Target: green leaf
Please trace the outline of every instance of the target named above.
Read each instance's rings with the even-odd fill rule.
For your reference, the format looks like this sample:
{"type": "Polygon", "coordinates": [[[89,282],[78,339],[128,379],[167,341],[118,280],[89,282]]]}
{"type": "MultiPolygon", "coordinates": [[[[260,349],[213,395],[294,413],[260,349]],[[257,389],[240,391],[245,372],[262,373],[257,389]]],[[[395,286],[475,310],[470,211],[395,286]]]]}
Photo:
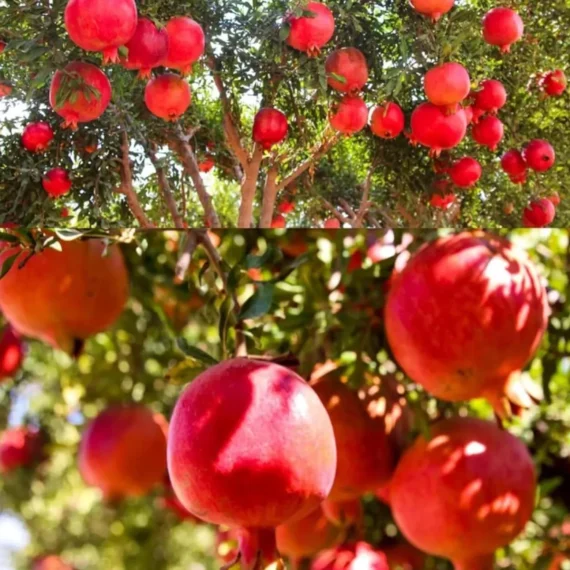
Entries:
{"type": "Polygon", "coordinates": [[[219,332],[220,340],[222,348],[222,352],[225,358],[227,350],[227,338],[228,330],[231,319],[232,313],[234,306],[234,302],[231,296],[227,295],[221,305],[219,310],[220,314],[220,319],[218,328],[219,332]]]}
{"type": "Polygon", "coordinates": [[[0,269],[0,279],[6,275],[13,265],[15,261],[19,256],[19,252],[9,257],[8,257],[4,260],[0,269]]]}
{"type": "Polygon", "coordinates": [[[176,339],[176,345],[186,356],[207,366],[211,366],[217,364],[219,361],[207,353],[198,348],[194,346],[189,345],[185,339],[181,337],[176,339]]]}
{"type": "Polygon", "coordinates": [[[290,24],[286,23],[280,28],[279,33],[279,40],[283,42],[286,41],[290,34],[290,24]]]}
{"type": "Polygon", "coordinates": [[[20,239],[16,236],[15,235],[4,232],[0,232],[0,242],[20,243],[20,239]]]}
{"type": "Polygon", "coordinates": [[[275,287],[273,283],[268,282],[259,285],[254,293],[243,305],[238,316],[239,320],[242,320],[256,318],[265,315],[270,310],[273,300],[275,287]]]}

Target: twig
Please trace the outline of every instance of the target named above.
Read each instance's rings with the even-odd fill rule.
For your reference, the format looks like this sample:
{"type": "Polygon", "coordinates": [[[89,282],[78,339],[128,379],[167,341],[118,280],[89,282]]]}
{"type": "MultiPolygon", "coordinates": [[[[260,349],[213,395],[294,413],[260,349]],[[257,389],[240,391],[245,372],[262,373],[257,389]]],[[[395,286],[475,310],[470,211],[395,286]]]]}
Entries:
{"type": "Polygon", "coordinates": [[[278,173],[277,165],[272,164],[268,170],[264,187],[263,194],[262,208],[260,220],[260,228],[269,228],[272,220],[277,194],[277,188],[276,181],[278,173]]]}
{"type": "Polygon", "coordinates": [[[366,178],[362,186],[363,191],[360,205],[353,225],[358,228],[362,227],[362,223],[366,215],[367,210],[370,206],[368,199],[370,191],[372,180],[372,176],[375,169],[374,164],[370,169],[366,178]]]}
{"type": "Polygon", "coordinates": [[[341,198],[340,197],[339,202],[345,211],[351,219],[352,223],[353,223],[357,216],[357,215],[353,209],[350,205],[345,199],[341,198]]]}
{"type": "Polygon", "coordinates": [[[175,275],[174,280],[176,284],[181,284],[184,280],[198,243],[198,236],[199,230],[194,230],[187,232],[186,236],[187,236],[184,248],[180,255],[175,267],[175,275]]]}

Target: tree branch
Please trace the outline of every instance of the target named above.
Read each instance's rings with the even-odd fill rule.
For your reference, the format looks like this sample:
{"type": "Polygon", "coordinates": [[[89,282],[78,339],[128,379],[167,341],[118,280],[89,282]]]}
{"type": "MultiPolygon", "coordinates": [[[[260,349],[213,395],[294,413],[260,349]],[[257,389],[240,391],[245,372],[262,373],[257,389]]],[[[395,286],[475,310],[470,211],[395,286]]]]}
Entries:
{"type": "Polygon", "coordinates": [[[241,187],[241,200],[239,209],[238,228],[251,228],[253,220],[253,204],[257,188],[257,184],[261,163],[263,159],[263,150],[260,145],[255,144],[252,156],[244,170],[244,178],[241,187]]]}
{"type": "Polygon", "coordinates": [[[175,267],[175,275],[174,280],[176,284],[181,284],[184,280],[198,243],[198,231],[194,230],[187,232],[186,236],[187,236],[185,245],[180,255],[175,267]]]}
{"type": "Polygon", "coordinates": [[[276,181],[278,173],[278,167],[273,163],[269,168],[267,174],[263,194],[262,208],[260,220],[260,228],[268,228],[271,226],[277,193],[277,186],[276,181]]]}
{"type": "Polygon", "coordinates": [[[372,180],[372,176],[375,169],[374,164],[370,169],[368,173],[367,177],[362,186],[363,191],[360,205],[355,219],[354,226],[358,228],[362,227],[363,221],[370,206],[368,199],[371,187],[372,180]]]}

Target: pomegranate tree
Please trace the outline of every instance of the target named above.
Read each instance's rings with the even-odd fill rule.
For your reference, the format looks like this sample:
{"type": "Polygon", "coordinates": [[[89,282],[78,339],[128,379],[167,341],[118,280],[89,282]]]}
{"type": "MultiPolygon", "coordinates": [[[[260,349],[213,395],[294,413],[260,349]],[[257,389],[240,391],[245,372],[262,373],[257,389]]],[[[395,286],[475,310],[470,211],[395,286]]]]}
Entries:
{"type": "Polygon", "coordinates": [[[485,116],[479,120],[477,124],[473,125],[472,130],[472,137],[480,145],[488,147],[490,151],[495,151],[502,139],[504,134],[504,127],[502,122],[495,116],[485,116]]]}
{"type": "Polygon", "coordinates": [[[8,325],[4,327],[0,336],[0,382],[7,378],[12,377],[19,371],[22,363],[25,351],[24,344],[20,335],[12,326],[8,325]]]}
{"type": "Polygon", "coordinates": [[[55,198],[66,194],[69,192],[72,186],[72,182],[67,171],[65,169],[57,167],[49,170],[42,179],[42,185],[45,191],[51,196],[55,198]]]}
{"type": "Polygon", "coordinates": [[[370,120],[370,127],[373,133],[377,136],[388,139],[395,138],[403,131],[405,124],[405,119],[404,114],[400,106],[396,103],[388,102],[376,107],[373,111],[370,120]]]}
{"type": "Polygon", "coordinates": [[[125,45],[128,51],[127,59],[122,63],[129,69],[134,69],[139,70],[139,77],[144,78],[149,78],[152,69],[162,64],[168,53],[168,36],[166,30],[157,28],[153,21],[141,17],[138,21],[135,33],[125,45]]]}
{"type": "Polygon", "coordinates": [[[179,70],[184,74],[191,73],[193,64],[196,63],[203,54],[205,49],[205,36],[202,27],[195,21],[188,17],[181,16],[170,19],[165,28],[168,38],[168,50],[163,65],[166,67],[179,70]]]}
{"type": "Polygon", "coordinates": [[[331,11],[325,4],[318,2],[309,2],[303,6],[304,14],[299,16],[291,16],[286,20],[289,27],[289,33],[287,39],[288,45],[295,49],[305,52],[310,55],[318,55],[323,47],[332,39],[335,29],[335,24],[334,17],[331,11]]]}
{"type": "Polygon", "coordinates": [[[509,8],[503,7],[496,7],[487,12],[483,19],[483,36],[485,41],[490,44],[499,47],[503,53],[510,52],[510,46],[522,38],[524,31],[524,24],[521,18],[517,12],[509,8]]]}
{"type": "Polygon", "coordinates": [[[528,143],[523,150],[523,156],[528,167],[538,172],[543,172],[549,170],[554,165],[555,159],[555,153],[554,149],[546,140],[536,139],[528,143]]]}
{"type": "Polygon", "coordinates": [[[54,133],[50,125],[44,122],[36,122],[26,125],[22,134],[22,143],[24,147],[27,150],[31,152],[41,152],[47,149],[54,137],[54,133]]]}
{"type": "Polygon", "coordinates": [[[475,159],[471,157],[463,157],[452,165],[448,170],[450,177],[455,185],[461,188],[469,188],[475,185],[482,175],[482,168],[479,162],[475,159]]]}
{"type": "Polygon", "coordinates": [[[368,68],[366,59],[361,51],[352,47],[337,50],[331,53],[328,57],[325,64],[325,69],[327,73],[327,79],[329,86],[337,91],[353,94],[358,93],[364,86],[368,80],[368,68]]]}
{"type": "Polygon", "coordinates": [[[463,101],[469,94],[471,89],[471,83],[469,74],[465,68],[460,64],[451,62],[440,65],[429,70],[424,77],[424,88],[428,101],[433,104],[439,106],[444,107],[448,113],[455,113],[459,108],[459,103],[463,101]]]}
{"type": "Polygon", "coordinates": [[[257,143],[261,145],[263,149],[268,150],[273,146],[281,142],[286,138],[288,131],[288,122],[287,118],[282,112],[277,109],[271,108],[263,108],[258,111],[255,117],[253,125],[253,140],[257,143]]]}
{"type": "Polygon", "coordinates": [[[368,121],[368,109],[364,100],[359,96],[346,95],[341,100],[334,108],[330,117],[330,124],[336,130],[346,135],[352,135],[362,130],[366,125],[368,121]]]}
{"type": "Polygon", "coordinates": [[[430,148],[430,154],[438,156],[442,150],[447,150],[455,147],[462,141],[465,135],[467,127],[467,119],[465,113],[462,109],[453,114],[449,115],[441,108],[431,103],[421,103],[413,112],[411,118],[411,140],[430,148]]]}
{"type": "Polygon", "coordinates": [[[548,198],[540,198],[530,202],[523,212],[522,221],[523,226],[529,228],[539,228],[548,226],[555,219],[556,212],[554,204],[548,198]]]}
{"type": "Polygon", "coordinates": [[[165,73],[152,79],[147,83],[144,94],[144,101],[149,111],[154,115],[166,121],[175,121],[183,115],[191,104],[191,91],[187,82],[178,75],[170,73],[165,73]]]}

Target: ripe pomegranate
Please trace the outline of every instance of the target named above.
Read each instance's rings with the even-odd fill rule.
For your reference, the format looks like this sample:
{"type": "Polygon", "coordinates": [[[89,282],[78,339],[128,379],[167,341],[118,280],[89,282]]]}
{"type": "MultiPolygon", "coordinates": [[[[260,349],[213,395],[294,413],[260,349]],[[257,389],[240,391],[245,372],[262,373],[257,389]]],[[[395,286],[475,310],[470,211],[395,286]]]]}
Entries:
{"type": "Polygon", "coordinates": [[[340,92],[354,94],[358,93],[364,86],[368,80],[368,68],[365,56],[361,51],[353,47],[349,47],[336,50],[329,55],[325,63],[325,68],[327,75],[327,80],[330,87],[340,92]]]}
{"type": "Polygon", "coordinates": [[[454,184],[459,187],[464,188],[469,188],[476,184],[482,174],[482,168],[479,162],[475,159],[471,157],[463,157],[452,165],[448,172],[454,184]]]}
{"type": "Polygon", "coordinates": [[[451,559],[456,570],[493,570],[494,551],[508,544],[523,530],[534,509],[536,479],[532,458],[522,442],[493,423],[470,417],[457,417],[443,420],[432,426],[429,442],[421,435],[399,462],[390,487],[392,512],[398,527],[409,541],[424,552],[451,559]],[[437,524],[425,524],[432,520],[437,524]]]}
{"type": "Polygon", "coordinates": [[[430,198],[430,204],[434,207],[439,209],[446,210],[455,202],[456,196],[452,191],[443,195],[438,193],[432,194],[430,198]]]}
{"type": "Polygon", "coordinates": [[[327,229],[337,229],[341,227],[341,225],[340,221],[336,218],[331,218],[324,221],[323,227],[327,229]]]}
{"type": "Polygon", "coordinates": [[[71,190],[72,182],[68,173],[65,169],[57,167],[50,170],[46,173],[42,179],[42,185],[45,191],[51,196],[55,198],[66,194],[71,190]]]}
{"type": "Polygon", "coordinates": [[[368,109],[364,100],[359,96],[345,95],[332,112],[330,119],[331,126],[336,130],[344,134],[349,135],[355,134],[364,128],[368,121],[368,109]]]}
{"type": "Polygon", "coordinates": [[[5,259],[19,252],[18,257],[8,272],[0,281],[0,309],[11,324],[22,334],[40,339],[70,353],[78,353],[86,338],[111,326],[119,316],[128,297],[128,277],[120,249],[115,245],[108,248],[108,254],[104,256],[105,245],[102,240],[89,239],[61,243],[62,252],[48,248],[32,256],[22,268],[20,262],[29,256],[29,252],[15,247],[4,250],[0,255],[0,263],[5,259]]]}
{"type": "Polygon", "coordinates": [[[388,102],[376,107],[372,113],[371,117],[370,128],[375,135],[382,138],[391,139],[396,137],[403,131],[405,122],[404,114],[400,106],[396,103],[388,102]]]}
{"type": "Polygon", "coordinates": [[[554,149],[546,140],[536,139],[527,144],[523,151],[523,157],[529,167],[538,172],[543,172],[549,170],[554,165],[555,159],[555,153],[554,149]]]}
{"type": "Polygon", "coordinates": [[[9,96],[12,92],[12,87],[8,83],[0,81],[0,99],[4,97],[9,96]]]}
{"type": "Polygon", "coordinates": [[[381,548],[387,558],[389,567],[390,570],[424,570],[425,566],[425,554],[407,543],[404,542],[381,548]]]}
{"type": "Polygon", "coordinates": [[[437,156],[443,150],[450,149],[458,145],[463,139],[465,135],[467,127],[467,118],[463,109],[451,115],[447,115],[443,109],[431,103],[421,103],[413,112],[411,118],[411,139],[431,149],[430,154],[437,156]]]}
{"type": "Polygon", "coordinates": [[[469,74],[465,68],[460,64],[451,62],[437,66],[429,70],[424,77],[424,87],[427,98],[431,104],[443,107],[449,113],[455,113],[459,107],[459,103],[465,99],[470,93],[471,85],[469,74]]]}
{"type": "Polygon", "coordinates": [[[135,33],[137,25],[137,8],[134,0],[99,0],[95,3],[91,0],[69,0],[64,13],[65,27],[72,41],[81,48],[87,51],[103,52],[103,63],[115,63],[119,62],[118,48],[128,43],[135,33]]]}
{"type": "Polygon", "coordinates": [[[388,481],[394,466],[392,450],[388,440],[385,418],[381,415],[374,416],[355,391],[351,390],[332,373],[317,380],[313,387],[329,414],[335,435],[337,450],[337,472],[329,498],[334,501],[355,499],[367,492],[372,491],[388,481]]]}
{"type": "Polygon", "coordinates": [[[385,310],[385,318],[387,338],[398,363],[407,374],[434,396],[447,401],[458,401],[485,397],[500,416],[508,415],[510,401],[518,406],[530,407],[532,400],[519,382],[519,372],[531,358],[539,345],[547,325],[549,311],[545,291],[538,274],[523,252],[516,249],[507,240],[480,231],[461,233],[436,240],[423,246],[393,279],[385,310]],[[429,307],[429,311],[415,310],[420,307],[429,307]]]}
{"type": "Polygon", "coordinates": [[[477,108],[489,113],[494,114],[506,104],[507,98],[507,93],[502,83],[496,80],[485,80],[480,85],[480,90],[475,93],[475,100],[474,104],[477,108]]]}
{"type": "Polygon", "coordinates": [[[41,152],[47,149],[54,137],[54,133],[50,125],[44,122],[35,122],[27,125],[24,129],[22,136],[22,144],[29,152],[41,152]]]}
{"type": "Polygon", "coordinates": [[[205,36],[202,27],[192,19],[188,17],[181,16],[170,19],[165,28],[168,38],[168,52],[163,64],[166,67],[179,70],[185,75],[191,73],[193,64],[198,61],[203,54],[205,49],[205,36]]]}
{"type": "Polygon", "coordinates": [[[541,198],[530,202],[523,212],[522,223],[524,227],[531,228],[539,228],[548,226],[554,219],[556,212],[553,204],[548,198],[541,198]]]}
{"type": "Polygon", "coordinates": [[[474,140],[479,144],[488,147],[490,151],[495,151],[503,137],[504,133],[503,123],[496,116],[485,116],[476,124],[472,128],[472,135],[474,140]]]}
{"type": "Polygon", "coordinates": [[[274,145],[280,143],[286,138],[288,131],[288,121],[286,116],[279,110],[272,108],[262,108],[257,113],[254,119],[253,128],[253,139],[256,143],[261,145],[263,149],[268,150],[274,145]]]}
{"type": "Polygon", "coordinates": [[[303,8],[304,14],[310,13],[310,15],[302,15],[299,17],[292,16],[287,19],[290,30],[287,39],[287,44],[295,49],[306,52],[311,56],[318,55],[320,51],[330,40],[334,36],[335,24],[333,15],[330,9],[325,5],[319,2],[308,2],[303,8]]]}
{"type": "Polygon", "coordinates": [[[540,84],[545,93],[550,96],[561,96],[567,88],[567,80],[563,70],[555,70],[550,72],[549,72],[542,77],[540,84]]]}
{"type": "Polygon", "coordinates": [[[283,214],[287,214],[293,212],[295,208],[295,203],[293,202],[287,201],[283,201],[278,205],[277,209],[279,213],[283,214]]]}
{"type": "Polygon", "coordinates": [[[215,166],[215,159],[211,156],[206,156],[199,164],[199,171],[205,173],[209,173],[215,166]]]}
{"type": "Polygon", "coordinates": [[[4,52],[7,45],[6,41],[0,40],[0,54],[2,54],[4,52]]]}
{"type": "Polygon", "coordinates": [[[74,570],[73,567],[64,562],[59,556],[53,555],[48,555],[37,558],[33,561],[32,568],[31,570],[74,570]]]}
{"type": "Polygon", "coordinates": [[[25,426],[11,428],[0,433],[0,474],[4,474],[23,467],[28,467],[42,459],[43,455],[44,436],[39,430],[25,426]]]}
{"type": "Polygon", "coordinates": [[[323,502],[321,506],[323,512],[327,519],[333,524],[340,527],[347,527],[360,524],[364,515],[362,504],[360,498],[356,498],[351,500],[341,501],[335,501],[328,499],[323,502]]]}
{"type": "Polygon", "coordinates": [[[513,183],[525,183],[527,176],[527,165],[521,152],[515,149],[511,149],[504,154],[501,159],[501,167],[509,176],[513,183]]]}
{"type": "Polygon", "coordinates": [[[547,198],[555,207],[559,205],[561,201],[561,199],[559,193],[555,191],[549,196],[547,198]]]}
{"type": "Polygon", "coordinates": [[[236,358],[217,364],[201,374],[186,387],[174,409],[168,441],[168,469],[175,493],[188,510],[206,521],[240,528],[240,553],[244,567],[249,570],[259,563],[272,562],[277,558],[274,527],[305,516],[315,509],[328,494],[332,486],[336,468],[336,448],[333,430],[328,414],[312,388],[294,372],[277,364],[242,358],[236,358]]]}
{"type": "Polygon", "coordinates": [[[154,115],[167,121],[175,121],[185,113],[191,103],[191,93],[189,85],[184,79],[177,75],[170,73],[166,73],[152,79],[147,83],[144,94],[144,101],[149,111],[154,115]]]}
{"type": "Polygon", "coordinates": [[[327,548],[331,547],[341,538],[339,529],[332,524],[324,514],[322,509],[318,508],[301,519],[292,521],[277,527],[275,532],[277,549],[280,554],[286,556],[292,561],[297,561],[303,558],[310,557],[327,548]]]}
{"type": "Polygon", "coordinates": [[[310,570],[390,570],[385,553],[376,550],[368,543],[360,541],[361,542],[348,542],[329,550],[325,550],[315,557],[310,567],[310,570]]]}
{"type": "Polygon", "coordinates": [[[13,377],[20,369],[23,359],[25,350],[23,342],[19,334],[14,330],[12,326],[7,325],[3,330],[0,336],[0,382],[7,378],[13,377]]]}
{"type": "Polygon", "coordinates": [[[448,13],[452,8],[454,4],[454,0],[411,0],[412,7],[419,13],[429,16],[434,22],[440,19],[441,15],[448,13]]]}
{"type": "Polygon", "coordinates": [[[496,7],[487,12],[483,19],[483,36],[485,41],[492,45],[500,47],[501,51],[505,53],[510,51],[511,45],[522,38],[524,31],[524,24],[521,18],[517,12],[511,9],[504,7],[496,7]]]}
{"type": "Polygon", "coordinates": [[[152,68],[160,66],[168,53],[168,36],[166,30],[157,28],[153,21],[145,18],[139,18],[136,29],[134,34],[125,46],[128,50],[128,54],[127,59],[122,63],[129,69],[139,69],[139,78],[150,78],[152,68]]]}
{"type": "Polygon", "coordinates": [[[69,127],[74,130],[77,128],[78,123],[88,122],[98,119],[105,111],[111,99],[111,85],[106,75],[97,66],[87,63],[75,61],[68,64],[63,71],[57,71],[52,80],[50,88],[50,105],[58,115],[64,118],[63,128],[69,127]],[[64,101],[60,101],[60,91],[64,85],[71,89],[71,95],[64,101]]]}
{"type": "Polygon", "coordinates": [[[271,228],[285,228],[286,226],[286,220],[284,216],[280,214],[276,214],[278,215],[275,215],[271,223],[271,228]]]}
{"type": "Polygon", "coordinates": [[[79,451],[79,470],[86,483],[100,488],[106,498],[114,499],[132,496],[141,496],[147,493],[155,486],[162,482],[166,469],[166,435],[163,423],[158,421],[156,415],[145,406],[127,406],[107,408],[91,421],[83,434],[79,451]]]}

